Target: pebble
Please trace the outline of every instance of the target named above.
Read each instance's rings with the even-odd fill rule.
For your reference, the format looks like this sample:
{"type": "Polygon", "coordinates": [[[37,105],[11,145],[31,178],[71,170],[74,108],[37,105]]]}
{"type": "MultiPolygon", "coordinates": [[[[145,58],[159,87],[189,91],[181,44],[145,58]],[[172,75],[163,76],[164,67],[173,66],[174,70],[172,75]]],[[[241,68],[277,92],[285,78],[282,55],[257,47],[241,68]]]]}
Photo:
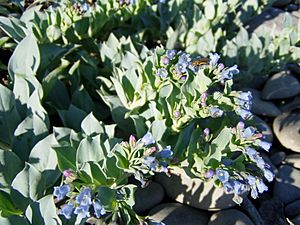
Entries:
{"type": "Polygon", "coordinates": [[[209,217],[207,212],[177,203],[166,203],[157,206],[150,211],[149,214],[149,218],[156,222],[162,222],[166,225],[207,225],[207,224],[209,217]]]}
{"type": "Polygon", "coordinates": [[[277,99],[282,99],[292,97],[300,93],[300,84],[298,80],[287,71],[283,71],[275,74],[269,78],[265,84],[264,88],[263,88],[261,97],[266,100],[277,99]]]}
{"type": "Polygon", "coordinates": [[[208,225],[250,225],[254,225],[252,221],[250,220],[248,216],[238,210],[234,209],[230,209],[226,210],[223,210],[219,212],[213,214],[210,219],[208,223],[208,225]]]}
{"type": "Polygon", "coordinates": [[[275,118],[273,122],[273,129],[276,136],[280,142],[284,147],[296,152],[300,152],[300,110],[294,110],[294,111],[286,113],[284,113],[281,115],[275,118]]]}

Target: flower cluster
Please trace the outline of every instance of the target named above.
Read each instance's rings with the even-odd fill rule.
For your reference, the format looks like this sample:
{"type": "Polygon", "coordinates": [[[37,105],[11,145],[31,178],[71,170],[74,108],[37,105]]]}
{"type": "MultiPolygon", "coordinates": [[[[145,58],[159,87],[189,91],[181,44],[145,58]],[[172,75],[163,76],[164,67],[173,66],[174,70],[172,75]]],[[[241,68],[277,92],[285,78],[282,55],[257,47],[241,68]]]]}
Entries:
{"type": "MultiPolygon", "coordinates": [[[[165,148],[160,149],[155,145],[155,141],[151,133],[147,132],[142,138],[138,140],[132,135],[130,137],[128,142],[122,142],[122,149],[126,151],[126,155],[128,155],[128,162],[129,168],[126,172],[132,173],[135,177],[135,178],[141,182],[142,186],[146,185],[147,178],[155,173],[162,173],[160,172],[168,173],[169,169],[168,168],[169,163],[171,160],[173,153],[170,146],[166,146],[165,148]]],[[[119,154],[116,154],[117,159],[119,154]]]]}
{"type": "Polygon", "coordinates": [[[264,182],[265,178],[269,183],[274,179],[274,175],[270,168],[270,165],[265,162],[256,149],[260,148],[267,151],[271,148],[271,143],[261,140],[264,136],[251,126],[247,127],[246,128],[244,122],[239,122],[236,127],[232,128],[232,132],[234,141],[231,145],[235,148],[235,154],[227,154],[227,156],[222,158],[220,165],[216,169],[209,168],[204,172],[203,177],[206,179],[214,178],[222,185],[226,193],[234,193],[235,195],[234,199],[239,205],[242,201],[242,195],[249,190],[252,198],[257,198],[258,194],[268,190],[268,188],[264,182]],[[245,168],[241,170],[236,166],[236,158],[243,159],[242,166],[245,168]]]}
{"type": "Polygon", "coordinates": [[[66,197],[66,196],[70,196],[72,197],[68,200],[66,204],[62,206],[59,212],[59,214],[64,216],[67,219],[71,219],[72,214],[74,214],[81,218],[81,219],[90,217],[91,215],[91,211],[93,211],[93,215],[97,218],[103,217],[106,213],[106,212],[103,206],[99,200],[93,195],[92,194],[92,189],[88,187],[84,187],[79,193],[76,193],[71,190],[71,188],[70,184],[65,184],[63,185],[58,187],[54,187],[54,192],[53,194],[55,198],[59,201],[66,197]]]}

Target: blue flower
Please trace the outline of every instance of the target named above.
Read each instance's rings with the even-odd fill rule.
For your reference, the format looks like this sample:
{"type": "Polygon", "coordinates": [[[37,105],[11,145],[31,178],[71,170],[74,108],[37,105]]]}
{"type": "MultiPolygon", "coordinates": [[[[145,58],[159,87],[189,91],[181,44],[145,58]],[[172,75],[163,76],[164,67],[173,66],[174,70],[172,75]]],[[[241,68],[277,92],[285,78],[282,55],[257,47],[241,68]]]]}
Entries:
{"type": "Polygon", "coordinates": [[[258,197],[258,193],[256,187],[257,186],[252,186],[251,189],[251,196],[254,200],[255,199],[258,197]]]}
{"type": "Polygon", "coordinates": [[[177,74],[179,74],[187,72],[187,65],[186,64],[178,63],[175,65],[175,67],[177,74]]]}
{"type": "Polygon", "coordinates": [[[171,60],[175,57],[176,53],[176,50],[167,50],[166,53],[167,57],[171,60]]]}
{"type": "Polygon", "coordinates": [[[250,111],[240,108],[236,110],[236,113],[239,115],[245,120],[249,119],[252,115],[252,113],[250,111]]]}
{"type": "Polygon", "coordinates": [[[241,138],[248,139],[253,137],[255,133],[255,129],[252,127],[247,127],[242,133],[241,135],[243,137],[241,138]]]}
{"type": "Polygon", "coordinates": [[[155,171],[156,171],[158,166],[158,162],[155,157],[151,156],[147,156],[149,157],[144,158],[144,163],[150,170],[155,171]]]}
{"type": "Polygon", "coordinates": [[[90,5],[87,3],[85,3],[81,5],[81,8],[83,12],[86,12],[90,10],[90,5]]]}
{"type": "Polygon", "coordinates": [[[168,71],[164,68],[159,68],[157,71],[156,75],[164,79],[168,77],[168,71]]]}
{"type": "Polygon", "coordinates": [[[158,156],[161,158],[172,158],[170,157],[174,154],[173,153],[171,149],[171,146],[166,146],[164,149],[159,152],[158,151],[158,156]]]}
{"type": "Polygon", "coordinates": [[[182,64],[185,68],[186,67],[190,64],[191,60],[190,55],[185,53],[181,54],[179,57],[178,64],[182,64]]]}
{"type": "Polygon", "coordinates": [[[65,205],[60,209],[59,214],[64,216],[66,219],[70,219],[74,208],[74,204],[73,203],[69,203],[65,205]]]}
{"type": "Polygon", "coordinates": [[[260,147],[266,151],[270,151],[269,150],[272,145],[271,143],[259,140],[258,139],[257,143],[260,147]]]}
{"type": "Polygon", "coordinates": [[[264,176],[269,182],[273,181],[274,177],[274,175],[269,169],[265,169],[265,167],[263,170],[264,176]]]}
{"type": "Polygon", "coordinates": [[[223,111],[217,107],[211,107],[209,110],[211,117],[215,118],[220,117],[222,117],[223,113],[223,111]]]}
{"type": "Polygon", "coordinates": [[[74,213],[78,215],[81,219],[82,218],[90,217],[90,213],[89,211],[90,205],[79,205],[79,206],[75,208],[74,213]]]}
{"type": "Polygon", "coordinates": [[[141,140],[144,144],[144,146],[148,146],[148,145],[156,143],[155,142],[155,141],[151,133],[149,132],[147,132],[143,137],[141,140]]]}
{"type": "Polygon", "coordinates": [[[99,218],[104,215],[106,214],[106,212],[104,208],[100,203],[99,201],[95,201],[94,203],[93,201],[93,206],[96,217],[99,218]]]}
{"type": "Polygon", "coordinates": [[[212,54],[212,53],[209,54],[210,60],[210,65],[212,66],[216,66],[218,62],[219,58],[220,60],[220,55],[219,55],[216,53],[212,54]]]}
{"type": "Polygon", "coordinates": [[[61,200],[69,193],[71,189],[69,185],[62,185],[64,186],[54,187],[54,190],[53,195],[58,199],[56,200],[61,200]]]}
{"type": "Polygon", "coordinates": [[[234,180],[233,183],[234,190],[235,194],[240,195],[243,193],[246,188],[246,186],[242,183],[236,180],[234,180]]]}
{"type": "Polygon", "coordinates": [[[235,65],[225,70],[221,73],[222,79],[231,79],[234,77],[232,76],[239,73],[239,71],[237,68],[237,65],[235,65]]]}
{"type": "Polygon", "coordinates": [[[170,63],[170,59],[166,56],[163,56],[161,59],[161,60],[164,65],[168,65],[170,63]]]}
{"type": "Polygon", "coordinates": [[[210,169],[208,170],[204,173],[204,177],[208,179],[214,176],[214,170],[210,169]]]}
{"type": "Polygon", "coordinates": [[[233,183],[232,181],[228,182],[224,182],[223,184],[223,187],[226,193],[229,194],[233,193],[234,190],[233,183]]]}
{"type": "Polygon", "coordinates": [[[227,182],[229,179],[229,173],[225,170],[221,169],[217,169],[216,171],[216,175],[219,180],[223,183],[227,182]]]}
{"type": "Polygon", "coordinates": [[[91,189],[89,188],[84,188],[76,197],[76,203],[80,204],[80,206],[90,206],[92,204],[91,197],[91,189]]]}
{"type": "Polygon", "coordinates": [[[255,186],[256,184],[257,179],[253,176],[252,175],[248,175],[246,179],[248,184],[251,186],[255,186]]]}
{"type": "Polygon", "coordinates": [[[257,189],[259,193],[263,193],[263,192],[268,190],[268,187],[264,184],[262,180],[258,180],[257,185],[257,189]]]}
{"type": "Polygon", "coordinates": [[[238,121],[237,127],[238,129],[243,130],[245,126],[244,122],[240,121],[239,123],[238,121]]]}

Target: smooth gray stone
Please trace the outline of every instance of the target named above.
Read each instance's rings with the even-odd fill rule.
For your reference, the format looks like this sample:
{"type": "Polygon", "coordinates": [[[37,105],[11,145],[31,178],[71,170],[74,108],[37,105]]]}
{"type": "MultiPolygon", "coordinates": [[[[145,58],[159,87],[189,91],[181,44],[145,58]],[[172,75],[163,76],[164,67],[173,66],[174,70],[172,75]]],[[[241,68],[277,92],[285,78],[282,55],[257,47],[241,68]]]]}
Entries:
{"type": "Polygon", "coordinates": [[[162,204],[152,209],[149,213],[149,218],[157,222],[162,222],[166,225],[207,225],[208,219],[209,217],[207,212],[187,206],[182,205],[178,203],[165,203],[167,204],[162,204]]]}
{"type": "Polygon", "coordinates": [[[213,181],[204,182],[200,179],[196,178],[191,178],[185,173],[184,169],[180,168],[173,168],[172,172],[170,177],[164,174],[157,174],[155,177],[155,181],[161,184],[164,188],[167,196],[176,201],[181,203],[195,207],[200,209],[213,211],[232,207],[237,204],[232,200],[234,194],[226,194],[222,188],[215,187],[213,181]]]}
{"type": "Polygon", "coordinates": [[[292,218],[298,215],[300,215],[300,200],[297,200],[293,202],[287,205],[286,204],[285,211],[285,215],[290,218],[292,218]]]}
{"type": "Polygon", "coordinates": [[[297,95],[300,91],[300,84],[298,80],[287,71],[283,71],[275,74],[268,79],[262,91],[261,97],[266,100],[275,99],[280,99],[292,97],[297,95]]]}
{"type": "Polygon", "coordinates": [[[280,142],[284,147],[296,152],[300,152],[300,122],[300,110],[296,110],[298,111],[294,111],[287,113],[285,113],[275,118],[273,122],[273,129],[276,136],[280,142]]]}
{"type": "Polygon", "coordinates": [[[291,0],[276,0],[272,5],[275,7],[282,7],[287,5],[291,3],[293,1],[291,0]]]}
{"type": "Polygon", "coordinates": [[[210,219],[208,223],[208,225],[250,225],[254,225],[252,221],[249,219],[250,218],[240,211],[235,209],[230,209],[226,210],[223,210],[219,212],[213,214],[210,219]]]}
{"type": "Polygon", "coordinates": [[[274,166],[278,166],[282,164],[281,163],[285,160],[286,156],[286,153],[282,151],[278,151],[280,152],[277,152],[271,155],[270,160],[274,166]]]}
{"type": "Polygon", "coordinates": [[[289,165],[294,167],[295,168],[300,169],[300,154],[291,154],[289,155],[285,158],[284,163],[288,164],[289,165]]]}
{"type": "Polygon", "coordinates": [[[288,165],[283,165],[279,167],[278,172],[278,173],[275,180],[274,185],[273,195],[277,197],[285,204],[287,204],[299,199],[300,199],[300,171],[288,165]]]}
{"type": "Polygon", "coordinates": [[[252,93],[253,100],[252,98],[252,103],[251,112],[257,115],[269,116],[270,117],[275,117],[281,114],[281,112],[277,106],[272,102],[270,101],[266,101],[261,98],[261,92],[255,89],[253,89],[249,88],[244,90],[249,91],[252,93]]]}
{"type": "Polygon", "coordinates": [[[285,27],[285,23],[286,17],[291,17],[294,24],[296,28],[298,25],[298,18],[292,14],[290,14],[280,9],[272,7],[255,17],[246,24],[246,28],[250,33],[253,32],[259,35],[263,34],[267,34],[274,35],[281,33],[281,32],[285,27]]]}
{"type": "Polygon", "coordinates": [[[259,117],[255,115],[253,117],[253,123],[252,125],[257,128],[259,132],[263,134],[263,140],[269,142],[273,143],[273,132],[269,125],[262,119],[259,117]]]}
{"type": "Polygon", "coordinates": [[[291,101],[290,101],[287,103],[279,107],[282,112],[288,112],[296,109],[300,109],[300,97],[299,95],[297,96],[291,101]]]}
{"type": "Polygon", "coordinates": [[[152,208],[157,205],[163,200],[164,196],[164,191],[163,187],[159,184],[155,182],[150,182],[149,185],[144,188],[138,187],[135,194],[135,203],[134,207],[133,207],[136,212],[139,213],[146,211],[152,208]]]}
{"type": "Polygon", "coordinates": [[[299,215],[292,220],[293,224],[294,225],[300,225],[300,215],[299,215]]]}

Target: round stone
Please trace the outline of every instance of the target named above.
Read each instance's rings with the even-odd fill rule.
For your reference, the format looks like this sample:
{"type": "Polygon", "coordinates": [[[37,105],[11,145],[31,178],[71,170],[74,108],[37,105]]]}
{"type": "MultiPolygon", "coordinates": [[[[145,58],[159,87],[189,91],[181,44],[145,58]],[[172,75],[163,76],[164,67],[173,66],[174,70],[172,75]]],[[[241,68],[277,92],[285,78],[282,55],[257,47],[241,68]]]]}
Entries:
{"type": "Polygon", "coordinates": [[[165,203],[167,204],[162,204],[152,209],[149,213],[149,218],[154,221],[157,222],[162,222],[166,225],[207,225],[207,224],[209,217],[207,214],[207,212],[187,206],[182,205],[178,203],[165,203]]]}
{"type": "Polygon", "coordinates": [[[295,168],[296,168],[300,169],[300,154],[290,154],[285,158],[284,163],[285,163],[294,167],[295,168]]]}
{"type": "Polygon", "coordinates": [[[276,136],[282,145],[287,148],[297,152],[300,152],[300,110],[298,109],[291,112],[285,113],[275,118],[273,122],[273,129],[276,136]]]}
{"type": "Polygon", "coordinates": [[[266,83],[262,91],[262,93],[261,97],[266,100],[275,99],[280,99],[292,97],[296,95],[300,92],[300,84],[299,82],[294,76],[290,75],[288,71],[283,71],[281,72],[273,75],[266,83]]]}
{"type": "Polygon", "coordinates": [[[137,213],[140,213],[148,210],[159,204],[163,199],[164,197],[164,191],[163,187],[159,184],[155,182],[150,182],[149,185],[144,188],[138,187],[135,194],[135,204],[133,208],[137,213]]]}
{"type": "Polygon", "coordinates": [[[275,117],[281,114],[281,112],[278,108],[274,103],[269,101],[265,101],[261,99],[261,92],[255,89],[251,89],[249,88],[244,90],[249,91],[252,93],[253,100],[252,98],[252,103],[251,112],[257,115],[269,116],[270,117],[275,117]]]}
{"type": "Polygon", "coordinates": [[[274,1],[272,5],[275,7],[283,7],[291,3],[291,0],[277,0],[275,1],[274,1]]]}
{"type": "Polygon", "coordinates": [[[263,138],[265,142],[266,141],[272,143],[273,139],[273,134],[272,130],[268,124],[262,119],[259,117],[254,115],[252,120],[250,122],[252,123],[248,125],[251,125],[257,128],[259,132],[263,134],[263,138]]]}
{"type": "Polygon", "coordinates": [[[208,225],[250,225],[254,225],[252,221],[250,220],[248,216],[238,210],[234,209],[230,209],[226,210],[223,210],[219,212],[213,214],[210,219],[208,223],[208,225]]]}
{"type": "Polygon", "coordinates": [[[282,164],[281,163],[285,160],[286,156],[286,153],[282,151],[278,151],[280,152],[277,152],[271,155],[270,160],[274,166],[278,166],[282,164]]]}
{"type": "Polygon", "coordinates": [[[294,218],[296,216],[300,214],[300,200],[297,200],[289,204],[285,207],[285,215],[290,218],[294,218]]]}
{"type": "Polygon", "coordinates": [[[275,180],[273,194],[277,197],[285,204],[287,204],[299,199],[300,199],[300,171],[288,165],[283,165],[279,167],[278,172],[278,173],[275,180]]]}
{"type": "Polygon", "coordinates": [[[155,176],[155,181],[161,184],[164,188],[167,196],[177,201],[177,202],[186,204],[200,209],[213,211],[223,209],[229,208],[236,205],[232,199],[234,194],[226,194],[222,188],[215,187],[213,181],[204,182],[200,179],[196,178],[191,178],[185,173],[184,169],[180,168],[174,168],[171,173],[170,177],[164,174],[159,174],[155,176]]]}

